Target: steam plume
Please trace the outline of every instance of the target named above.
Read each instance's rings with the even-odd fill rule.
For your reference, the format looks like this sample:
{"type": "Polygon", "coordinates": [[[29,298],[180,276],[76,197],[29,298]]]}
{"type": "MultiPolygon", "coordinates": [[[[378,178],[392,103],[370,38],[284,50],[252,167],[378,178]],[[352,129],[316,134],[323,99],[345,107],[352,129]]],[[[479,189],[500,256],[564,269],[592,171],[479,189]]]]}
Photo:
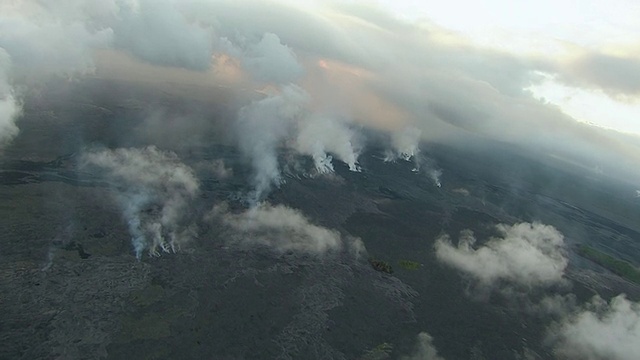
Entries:
{"type": "Polygon", "coordinates": [[[419,144],[421,135],[421,131],[414,127],[408,127],[400,131],[391,133],[391,143],[393,151],[387,155],[387,160],[390,161],[400,158],[406,161],[409,161],[420,153],[419,144]]]}
{"type": "Polygon", "coordinates": [[[254,171],[253,182],[255,193],[253,197],[254,202],[262,199],[266,192],[270,190],[272,186],[279,186],[282,181],[278,161],[278,149],[292,132],[296,121],[302,114],[305,105],[308,100],[307,95],[302,89],[294,85],[289,85],[282,88],[281,93],[253,102],[241,109],[238,117],[237,126],[238,139],[240,148],[243,153],[250,161],[254,171]]]}
{"type": "Polygon", "coordinates": [[[20,107],[14,96],[13,91],[9,83],[8,73],[11,65],[9,56],[5,50],[0,47],[0,149],[14,138],[19,132],[15,122],[20,111],[20,107]]]}
{"type": "Polygon", "coordinates": [[[440,356],[439,356],[435,347],[433,344],[433,338],[429,334],[425,332],[418,333],[417,342],[414,352],[410,355],[401,357],[401,360],[445,360],[440,356]]]}
{"type": "Polygon", "coordinates": [[[351,171],[359,171],[359,167],[357,163],[359,152],[354,132],[346,126],[345,122],[338,119],[317,114],[313,114],[300,122],[299,131],[297,138],[296,147],[300,153],[310,155],[313,159],[316,170],[320,173],[326,173],[333,172],[332,157],[326,153],[331,152],[340,160],[347,164],[351,171]]]}
{"type": "Polygon", "coordinates": [[[104,176],[113,182],[118,192],[118,199],[123,209],[123,215],[128,223],[136,258],[141,259],[143,251],[148,250],[151,255],[159,255],[161,251],[167,252],[176,250],[180,245],[195,236],[195,228],[186,215],[189,201],[193,199],[199,190],[199,184],[192,170],[187,166],[181,163],[174,153],[161,151],[152,146],[141,149],[128,149],[106,150],[86,153],[83,158],[84,164],[105,170],[104,176]]]}

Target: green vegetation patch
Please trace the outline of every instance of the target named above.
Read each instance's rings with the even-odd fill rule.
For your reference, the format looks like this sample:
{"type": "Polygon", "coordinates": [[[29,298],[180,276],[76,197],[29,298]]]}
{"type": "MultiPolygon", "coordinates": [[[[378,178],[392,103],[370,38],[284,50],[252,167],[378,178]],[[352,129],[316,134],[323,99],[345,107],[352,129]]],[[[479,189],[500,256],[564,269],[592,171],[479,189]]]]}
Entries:
{"type": "Polygon", "coordinates": [[[578,254],[604,267],[617,275],[637,284],[640,284],[640,270],[629,263],[611,256],[587,245],[580,245],[578,249],[578,254]]]}
{"type": "Polygon", "coordinates": [[[414,261],[406,260],[399,260],[399,265],[403,268],[407,270],[416,270],[420,268],[420,263],[414,261]]]}
{"type": "Polygon", "coordinates": [[[391,274],[393,273],[393,269],[391,265],[385,261],[377,259],[371,258],[370,257],[369,262],[371,265],[375,270],[391,274]]]}
{"type": "Polygon", "coordinates": [[[393,345],[387,342],[380,344],[373,348],[365,352],[362,356],[357,359],[359,360],[382,360],[389,359],[391,353],[393,349],[393,345]]]}

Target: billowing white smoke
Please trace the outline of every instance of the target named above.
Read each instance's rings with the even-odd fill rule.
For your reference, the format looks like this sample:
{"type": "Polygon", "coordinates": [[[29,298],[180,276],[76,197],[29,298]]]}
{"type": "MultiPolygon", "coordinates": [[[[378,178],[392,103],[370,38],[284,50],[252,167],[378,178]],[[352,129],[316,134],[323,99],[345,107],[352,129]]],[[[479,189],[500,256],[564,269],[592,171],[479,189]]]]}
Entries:
{"type": "Polygon", "coordinates": [[[18,134],[19,130],[15,123],[17,117],[20,112],[20,107],[14,96],[12,87],[9,82],[9,70],[11,63],[9,56],[4,49],[0,48],[0,149],[14,138],[18,134]]]}
{"type": "Polygon", "coordinates": [[[196,196],[199,189],[199,183],[192,169],[182,163],[174,153],[161,151],[151,146],[141,149],[128,149],[106,150],[86,153],[83,157],[83,163],[87,166],[96,166],[106,171],[105,175],[119,191],[118,199],[123,208],[123,214],[128,223],[136,256],[140,258],[146,249],[153,255],[159,255],[161,251],[175,251],[181,244],[195,237],[195,226],[187,219],[189,202],[196,196]]]}
{"type": "Polygon", "coordinates": [[[273,33],[265,33],[259,41],[252,43],[243,38],[238,39],[236,44],[225,38],[221,39],[221,46],[226,52],[239,59],[243,68],[249,72],[255,80],[278,86],[279,93],[246,106],[240,111],[237,128],[237,134],[242,152],[250,159],[254,172],[255,197],[251,198],[253,202],[260,201],[272,186],[277,186],[282,182],[278,160],[278,148],[287,146],[302,154],[312,156],[316,170],[320,173],[328,173],[333,171],[332,157],[327,152],[333,153],[340,160],[346,163],[352,171],[358,171],[357,161],[358,151],[354,133],[343,120],[319,114],[310,114],[308,107],[310,96],[303,89],[291,83],[300,78],[304,71],[294,52],[273,33]]]}
{"type": "Polygon", "coordinates": [[[565,253],[564,236],[552,226],[536,223],[519,223],[511,226],[500,224],[495,227],[502,235],[498,238],[492,238],[482,246],[475,248],[476,239],[470,230],[462,230],[457,247],[453,245],[449,237],[445,235],[436,240],[435,247],[437,258],[441,261],[479,280],[481,284],[490,286],[500,281],[504,281],[527,286],[543,286],[562,282],[565,269],[568,263],[565,253]]]}
{"type": "Polygon", "coordinates": [[[360,171],[357,161],[359,150],[355,133],[343,120],[318,114],[309,114],[307,107],[310,97],[302,88],[292,84],[282,87],[279,93],[251,103],[240,110],[236,125],[236,129],[240,150],[251,162],[254,172],[253,183],[256,193],[250,198],[253,203],[262,200],[273,186],[279,186],[282,182],[281,172],[278,160],[278,148],[291,147],[301,154],[308,155],[313,158],[316,169],[319,173],[333,172],[332,157],[327,154],[332,153],[340,160],[346,163],[351,171],[360,171]]]}
{"type": "Polygon", "coordinates": [[[267,203],[262,203],[239,214],[226,213],[226,209],[216,209],[222,216],[223,222],[235,230],[238,235],[237,241],[246,244],[267,246],[278,252],[291,251],[314,254],[323,254],[330,251],[340,250],[343,246],[343,242],[339,233],[313,224],[302,214],[298,211],[282,205],[273,206],[267,203]]]}
{"type": "Polygon", "coordinates": [[[282,181],[278,161],[278,147],[283,145],[284,141],[291,136],[296,122],[303,114],[304,107],[308,101],[307,95],[300,87],[293,85],[283,86],[281,93],[252,103],[242,108],[238,116],[237,127],[238,138],[240,149],[251,162],[254,172],[253,184],[255,188],[254,202],[262,199],[272,186],[279,186],[282,181]]]}
{"type": "Polygon", "coordinates": [[[320,173],[329,173],[333,171],[332,157],[327,154],[329,152],[333,153],[340,160],[347,164],[351,171],[359,171],[359,166],[357,165],[358,153],[359,152],[354,132],[349,128],[343,120],[318,114],[314,114],[302,120],[299,125],[298,134],[296,141],[296,148],[300,153],[310,155],[313,159],[316,170],[320,173]]]}
{"type": "Polygon", "coordinates": [[[440,179],[442,174],[442,170],[438,169],[435,165],[433,160],[419,156],[420,152],[419,147],[422,133],[420,129],[413,127],[407,127],[402,130],[391,133],[391,149],[386,150],[384,161],[389,162],[393,162],[399,159],[406,161],[413,161],[414,165],[413,172],[425,172],[438,188],[442,186],[440,179]]]}
{"type": "Polygon", "coordinates": [[[408,356],[404,356],[399,359],[403,360],[445,360],[440,356],[439,356],[435,347],[433,344],[433,338],[429,334],[425,332],[418,333],[417,342],[414,352],[408,356]]]}
{"type": "Polygon", "coordinates": [[[388,153],[385,160],[388,161],[393,161],[400,158],[406,161],[409,161],[417,156],[420,150],[419,146],[421,135],[421,131],[414,127],[408,127],[400,131],[391,133],[391,141],[392,151],[388,153]]]}
{"type": "Polygon", "coordinates": [[[619,360],[634,360],[640,357],[640,304],[630,301],[623,295],[619,295],[611,300],[608,304],[598,296],[594,298],[587,308],[568,317],[556,326],[551,332],[551,336],[558,342],[556,350],[565,357],[572,359],[598,360],[602,359],[619,360]]]}
{"type": "Polygon", "coordinates": [[[437,187],[441,187],[442,185],[440,179],[442,175],[442,170],[433,168],[431,169],[429,169],[428,173],[430,177],[434,183],[437,187]]]}

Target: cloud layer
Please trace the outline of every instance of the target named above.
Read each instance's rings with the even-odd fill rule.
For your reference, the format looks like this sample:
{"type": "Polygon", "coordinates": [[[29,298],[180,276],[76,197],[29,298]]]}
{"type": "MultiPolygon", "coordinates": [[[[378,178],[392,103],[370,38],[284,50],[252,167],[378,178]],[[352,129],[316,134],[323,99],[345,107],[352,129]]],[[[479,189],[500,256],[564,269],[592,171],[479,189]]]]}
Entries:
{"type": "MultiPolygon", "coordinates": [[[[13,125],[20,103],[15,82],[40,80],[51,74],[80,75],[94,70],[95,49],[106,49],[129,54],[133,61],[164,66],[163,77],[170,67],[186,70],[185,74],[218,74],[211,81],[226,79],[225,84],[251,91],[263,91],[266,86],[273,90],[269,94],[284,94],[292,83],[304,90],[308,97],[304,105],[307,112],[320,114],[301,124],[300,134],[290,131],[287,141],[301,140],[296,148],[313,157],[317,168],[327,172],[330,152],[354,169],[360,144],[353,141],[352,121],[393,132],[397,156],[408,156],[416,151],[414,137],[443,141],[464,141],[468,137],[504,141],[524,146],[537,156],[560,153],[583,162],[594,162],[640,180],[636,164],[640,159],[638,146],[595,128],[578,123],[554,107],[534,99],[525,89],[542,79],[538,72],[556,74],[559,81],[596,89],[633,100],[639,92],[631,74],[639,59],[577,49],[562,59],[540,56],[514,55],[472,45],[469,41],[432,24],[410,23],[394,17],[378,6],[357,4],[330,4],[309,8],[273,1],[116,0],[96,1],[65,0],[53,3],[32,0],[0,4],[0,47],[13,65],[2,67],[0,78],[6,78],[0,92],[2,137],[6,141],[17,134],[13,125]],[[316,127],[317,122],[326,130],[320,144],[306,140],[307,127],[316,127]],[[417,130],[402,134],[404,128],[417,130]]],[[[260,189],[278,181],[272,173],[266,179],[254,179],[260,189]]],[[[248,132],[237,133],[240,143],[253,140],[242,139],[248,132]]]]}
{"type": "Polygon", "coordinates": [[[507,281],[511,283],[527,286],[542,286],[558,283],[562,281],[565,269],[568,264],[568,260],[565,255],[564,236],[553,227],[538,223],[519,223],[511,226],[503,224],[495,226],[502,237],[492,238],[482,245],[476,247],[476,239],[470,230],[465,230],[461,232],[457,245],[453,245],[449,236],[445,235],[436,240],[435,247],[437,258],[444,263],[457,269],[475,278],[484,285],[493,285],[500,281],[507,281]]]}

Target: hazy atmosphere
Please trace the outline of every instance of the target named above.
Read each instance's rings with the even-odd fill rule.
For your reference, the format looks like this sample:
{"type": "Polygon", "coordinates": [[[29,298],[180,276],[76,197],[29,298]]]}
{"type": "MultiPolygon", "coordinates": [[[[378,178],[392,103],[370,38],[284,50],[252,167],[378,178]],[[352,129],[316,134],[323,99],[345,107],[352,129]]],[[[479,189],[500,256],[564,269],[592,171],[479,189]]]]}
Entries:
{"type": "Polygon", "coordinates": [[[0,3],[0,305],[0,359],[597,359],[640,359],[640,24],[640,4],[630,0],[549,1],[521,4],[499,0],[482,3],[425,1],[117,0],[9,0],[0,3]]]}

